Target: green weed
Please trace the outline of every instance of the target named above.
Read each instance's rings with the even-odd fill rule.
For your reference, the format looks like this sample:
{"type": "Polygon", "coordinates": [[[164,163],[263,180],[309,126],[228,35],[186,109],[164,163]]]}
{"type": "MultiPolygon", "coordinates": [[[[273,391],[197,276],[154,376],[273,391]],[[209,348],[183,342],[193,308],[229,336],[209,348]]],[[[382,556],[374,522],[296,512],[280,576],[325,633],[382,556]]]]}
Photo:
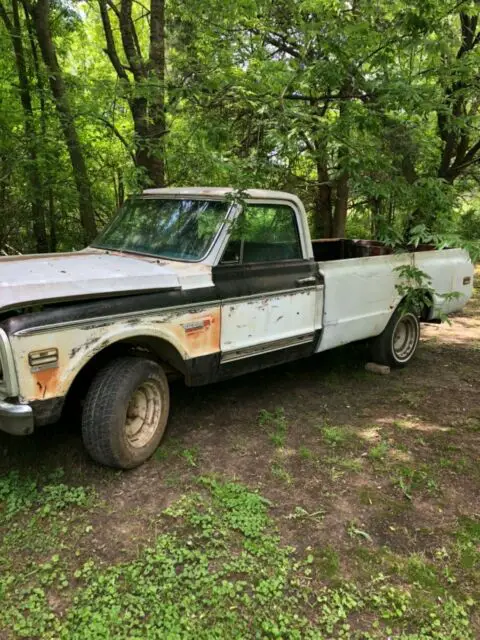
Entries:
{"type": "Polygon", "coordinates": [[[277,447],[283,447],[285,444],[288,426],[285,414],[283,408],[279,407],[273,413],[266,410],[261,410],[258,419],[259,425],[269,431],[269,440],[277,447]]]}
{"type": "Polygon", "coordinates": [[[283,465],[279,462],[274,461],[271,465],[271,472],[274,477],[289,485],[293,484],[293,476],[287,471],[283,465]]]}
{"type": "Polygon", "coordinates": [[[197,447],[192,447],[188,448],[184,448],[180,453],[180,456],[187,462],[190,467],[196,467],[197,465],[199,453],[197,447]]]}
{"type": "Polygon", "coordinates": [[[347,434],[345,430],[339,427],[331,426],[326,425],[322,427],[322,435],[324,440],[328,445],[333,446],[339,446],[343,444],[347,439],[347,434]]]}
{"type": "Polygon", "coordinates": [[[408,500],[412,500],[414,492],[421,490],[426,490],[430,493],[434,494],[438,492],[439,488],[436,479],[432,476],[430,471],[423,467],[416,468],[405,466],[401,466],[396,469],[394,477],[394,482],[401,490],[403,494],[408,500]]]}
{"type": "Polygon", "coordinates": [[[339,464],[343,470],[347,471],[356,472],[360,472],[363,468],[363,463],[361,459],[357,458],[347,458],[339,460],[339,464]]]}
{"type": "Polygon", "coordinates": [[[387,442],[381,441],[369,450],[368,455],[369,459],[373,461],[383,461],[385,458],[389,450],[389,446],[387,442]]]}
{"type": "Polygon", "coordinates": [[[324,576],[330,579],[334,578],[338,574],[340,567],[340,557],[337,551],[332,546],[327,546],[327,547],[318,551],[315,555],[315,563],[321,576],[324,576]]]}
{"type": "MultiPolygon", "coordinates": [[[[468,617],[473,600],[458,601],[447,595],[437,596],[436,574],[422,557],[412,557],[405,568],[411,587],[393,583],[373,565],[360,583],[340,577],[341,554],[334,547],[310,548],[298,553],[283,545],[269,511],[273,505],[257,492],[241,484],[213,476],[197,478],[195,489],[176,501],[155,519],[160,531],[129,560],[109,565],[79,551],[93,528],[84,517],[97,502],[92,490],[46,479],[44,483],[15,475],[2,478],[0,505],[0,636],[72,640],[185,638],[216,639],[282,638],[316,640],[323,638],[359,639],[356,627],[358,619],[370,620],[370,629],[361,638],[377,640],[392,636],[400,640],[474,640],[468,617]],[[31,550],[26,554],[23,545],[29,540],[31,550]],[[47,554],[43,541],[47,537],[50,550],[47,554]],[[15,556],[21,551],[22,562],[15,556]]],[[[480,532],[477,520],[465,519],[459,522],[457,544],[467,550],[478,543],[480,532]]],[[[288,518],[302,522],[323,520],[324,509],[308,511],[299,505],[288,518]]],[[[348,528],[349,536],[369,542],[371,538],[362,526],[353,521],[348,528]]],[[[442,580],[448,583],[455,579],[447,564],[442,569],[442,580]]]]}
{"type": "Polygon", "coordinates": [[[372,538],[368,532],[363,529],[353,520],[347,527],[347,532],[350,537],[353,538],[357,537],[367,541],[371,543],[373,542],[372,538]]]}
{"type": "Polygon", "coordinates": [[[310,449],[308,447],[301,445],[303,446],[300,446],[298,451],[301,458],[305,460],[312,460],[315,456],[314,452],[310,449]]]}

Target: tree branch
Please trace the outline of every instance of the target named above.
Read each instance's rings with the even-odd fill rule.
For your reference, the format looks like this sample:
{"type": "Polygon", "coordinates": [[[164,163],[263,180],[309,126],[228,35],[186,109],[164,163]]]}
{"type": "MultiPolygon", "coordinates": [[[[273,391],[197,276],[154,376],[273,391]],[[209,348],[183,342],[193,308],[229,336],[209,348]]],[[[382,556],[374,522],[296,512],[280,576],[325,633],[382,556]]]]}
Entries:
{"type": "Polygon", "coordinates": [[[451,171],[454,171],[456,176],[467,166],[479,160],[479,158],[475,156],[480,152],[480,140],[478,140],[463,157],[460,162],[455,161],[451,167],[451,171]]]}
{"type": "Polygon", "coordinates": [[[141,7],[145,12],[145,16],[148,17],[150,16],[150,9],[143,4],[143,3],[138,0],[133,0],[133,2],[141,7]]]}
{"type": "Polygon", "coordinates": [[[275,46],[278,50],[288,54],[296,58],[300,58],[300,51],[296,48],[294,44],[289,42],[280,34],[265,33],[258,29],[254,28],[246,28],[251,33],[263,37],[265,41],[273,46],[275,46]]]}
{"type": "Polygon", "coordinates": [[[13,31],[13,25],[8,15],[6,10],[1,1],[0,2],[0,18],[2,19],[9,34],[12,35],[13,31]]]}
{"type": "Polygon", "coordinates": [[[109,129],[113,132],[113,133],[126,149],[134,165],[136,165],[136,161],[135,156],[131,149],[131,146],[121,133],[119,131],[115,125],[106,118],[100,116],[96,116],[96,119],[101,122],[109,129]]]}
{"type": "Polygon", "coordinates": [[[478,16],[470,16],[464,12],[460,12],[461,29],[462,43],[457,53],[457,59],[460,59],[465,54],[473,49],[479,41],[479,34],[475,35],[478,21],[478,16]]]}
{"type": "Polygon", "coordinates": [[[322,101],[332,102],[341,101],[346,101],[354,99],[365,101],[374,96],[374,94],[362,93],[354,93],[346,94],[341,93],[334,95],[330,94],[326,94],[318,96],[306,96],[299,94],[287,94],[282,96],[282,98],[289,100],[303,101],[312,103],[316,103],[322,101]]]}
{"type": "Polygon", "coordinates": [[[120,21],[120,12],[116,5],[114,4],[113,0],[106,0],[106,2],[115,14],[120,21]]]}
{"type": "Polygon", "coordinates": [[[136,47],[131,15],[132,9],[132,0],[121,0],[120,19],[120,28],[123,47],[133,74],[136,80],[140,80],[145,75],[141,65],[136,47]]]}
{"type": "Polygon", "coordinates": [[[106,41],[106,47],[105,52],[108,56],[119,78],[128,81],[128,76],[121,62],[117,52],[112,30],[110,19],[105,0],[98,0],[102,23],[106,41]]]}

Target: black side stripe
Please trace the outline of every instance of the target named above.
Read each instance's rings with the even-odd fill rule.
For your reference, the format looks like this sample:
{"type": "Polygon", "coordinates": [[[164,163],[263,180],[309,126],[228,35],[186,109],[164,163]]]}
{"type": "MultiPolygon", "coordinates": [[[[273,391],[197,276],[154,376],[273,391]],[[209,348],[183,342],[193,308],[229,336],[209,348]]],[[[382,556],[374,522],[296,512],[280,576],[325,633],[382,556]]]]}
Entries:
{"type": "Polygon", "coordinates": [[[136,294],[108,299],[97,300],[88,302],[66,302],[62,304],[58,304],[43,311],[24,314],[13,316],[2,322],[0,326],[9,334],[28,329],[92,319],[101,319],[116,315],[146,312],[156,309],[166,309],[177,306],[208,302],[215,304],[218,300],[214,286],[190,290],[180,290],[143,294],[136,294]]]}
{"type": "Polygon", "coordinates": [[[307,277],[316,275],[316,261],[312,260],[289,260],[277,262],[270,262],[243,264],[231,264],[219,265],[212,268],[212,276],[215,286],[220,298],[239,297],[263,293],[267,293],[284,290],[294,289],[299,285],[297,281],[307,277]]]}

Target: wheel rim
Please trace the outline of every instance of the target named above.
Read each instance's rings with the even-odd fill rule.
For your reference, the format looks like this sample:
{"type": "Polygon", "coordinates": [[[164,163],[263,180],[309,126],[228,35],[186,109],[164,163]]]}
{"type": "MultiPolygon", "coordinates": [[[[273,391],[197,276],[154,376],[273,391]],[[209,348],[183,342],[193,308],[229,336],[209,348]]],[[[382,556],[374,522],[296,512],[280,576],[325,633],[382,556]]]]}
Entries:
{"type": "Polygon", "coordinates": [[[131,396],[126,415],[125,430],[127,440],[132,447],[137,448],[141,448],[147,445],[156,433],[159,423],[162,411],[162,400],[161,393],[157,385],[151,381],[146,381],[139,386],[131,396]]]}
{"type": "Polygon", "coordinates": [[[399,319],[392,336],[392,351],[397,361],[404,362],[410,359],[415,351],[419,335],[417,319],[411,314],[406,314],[399,319]]]}

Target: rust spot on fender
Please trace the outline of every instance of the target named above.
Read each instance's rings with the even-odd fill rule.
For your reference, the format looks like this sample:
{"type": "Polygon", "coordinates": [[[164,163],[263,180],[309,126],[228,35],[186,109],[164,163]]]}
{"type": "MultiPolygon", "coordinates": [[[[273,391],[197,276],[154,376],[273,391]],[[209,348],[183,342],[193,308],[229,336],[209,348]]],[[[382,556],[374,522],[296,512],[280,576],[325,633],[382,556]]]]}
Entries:
{"type": "Polygon", "coordinates": [[[46,396],[51,397],[56,396],[56,387],[57,387],[59,368],[50,368],[32,374],[35,380],[36,395],[34,399],[39,400],[45,399],[46,396]]]}
{"type": "Polygon", "coordinates": [[[179,324],[173,327],[173,331],[181,343],[190,357],[195,357],[214,353],[220,351],[220,308],[213,309],[205,309],[199,312],[187,314],[183,315],[179,324]]]}

